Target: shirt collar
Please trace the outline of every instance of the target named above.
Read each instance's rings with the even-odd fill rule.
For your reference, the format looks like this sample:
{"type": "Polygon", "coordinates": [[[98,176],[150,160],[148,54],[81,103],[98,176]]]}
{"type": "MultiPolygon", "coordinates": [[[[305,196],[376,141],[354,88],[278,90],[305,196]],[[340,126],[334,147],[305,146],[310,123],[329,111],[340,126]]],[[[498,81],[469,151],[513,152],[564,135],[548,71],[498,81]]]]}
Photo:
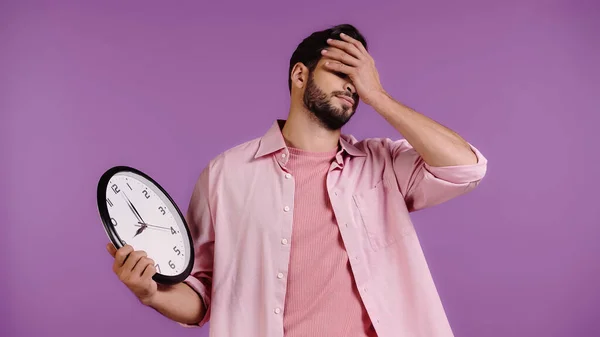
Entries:
{"type": "MultiPolygon", "coordinates": [[[[286,121],[286,120],[277,119],[264,135],[260,139],[259,146],[254,158],[258,158],[267,155],[283,151],[286,157],[288,154],[286,143],[281,131],[286,121]]],[[[353,157],[360,156],[366,156],[366,153],[358,148],[350,141],[351,137],[344,135],[340,136],[340,145],[341,151],[353,157]]]]}

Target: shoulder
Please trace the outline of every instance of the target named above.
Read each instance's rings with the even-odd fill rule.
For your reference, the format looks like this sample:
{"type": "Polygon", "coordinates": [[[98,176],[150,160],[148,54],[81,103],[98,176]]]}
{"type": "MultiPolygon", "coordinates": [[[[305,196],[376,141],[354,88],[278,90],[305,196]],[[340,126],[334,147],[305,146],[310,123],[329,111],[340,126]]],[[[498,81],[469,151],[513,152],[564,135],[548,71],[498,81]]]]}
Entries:
{"type": "Polygon", "coordinates": [[[237,145],[226,150],[210,160],[211,165],[215,166],[221,165],[236,164],[240,163],[249,162],[257,153],[261,138],[257,137],[237,145]]]}
{"type": "Polygon", "coordinates": [[[224,151],[209,160],[207,164],[203,169],[203,173],[211,177],[211,180],[216,178],[238,173],[249,167],[257,153],[261,138],[258,137],[239,144],[224,151]]]}

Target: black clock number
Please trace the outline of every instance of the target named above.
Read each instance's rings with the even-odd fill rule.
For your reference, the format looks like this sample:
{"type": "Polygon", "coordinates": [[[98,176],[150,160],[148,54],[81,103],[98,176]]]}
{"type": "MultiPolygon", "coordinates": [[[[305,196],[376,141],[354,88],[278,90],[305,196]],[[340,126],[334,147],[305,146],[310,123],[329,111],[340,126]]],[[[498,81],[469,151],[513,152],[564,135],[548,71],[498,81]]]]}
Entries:
{"type": "Polygon", "coordinates": [[[158,273],[162,272],[161,271],[159,264],[156,264],[155,267],[156,268],[158,273]]]}
{"type": "Polygon", "coordinates": [[[151,198],[150,197],[150,196],[147,191],[148,190],[143,190],[142,192],[146,198],[147,199],[151,198]]]}
{"type": "Polygon", "coordinates": [[[163,216],[164,214],[165,216],[166,212],[165,209],[161,206],[159,206],[159,209],[163,216]]]}
{"type": "Polygon", "coordinates": [[[173,227],[170,227],[171,231],[171,232],[173,235],[177,233],[173,227]]]}
{"type": "Polygon", "coordinates": [[[111,187],[111,188],[115,194],[118,194],[120,191],[119,187],[115,184],[114,183],[111,187]]]}
{"type": "Polygon", "coordinates": [[[178,246],[174,246],[173,249],[177,254],[177,255],[181,255],[181,251],[176,247],[178,246]]]}
{"type": "Polygon", "coordinates": [[[106,200],[109,207],[113,207],[113,204],[109,198],[106,199],[106,200]]]}
{"type": "Polygon", "coordinates": [[[176,265],[175,267],[175,263],[174,265],[170,259],[168,263],[171,268],[171,269],[175,269],[176,265]]]}

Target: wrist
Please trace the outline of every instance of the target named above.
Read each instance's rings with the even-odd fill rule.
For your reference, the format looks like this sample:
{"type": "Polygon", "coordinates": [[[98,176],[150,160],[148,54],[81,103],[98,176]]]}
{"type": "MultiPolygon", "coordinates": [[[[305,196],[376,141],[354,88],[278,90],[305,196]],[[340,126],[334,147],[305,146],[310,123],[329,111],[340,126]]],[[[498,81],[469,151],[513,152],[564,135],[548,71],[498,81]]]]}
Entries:
{"type": "Polygon", "coordinates": [[[139,299],[140,303],[144,305],[144,306],[153,307],[155,302],[154,297],[157,295],[152,295],[154,296],[146,297],[140,297],[139,299]]]}
{"type": "Polygon", "coordinates": [[[148,296],[140,297],[139,300],[143,305],[151,307],[156,307],[156,305],[160,302],[160,298],[162,294],[160,290],[158,290],[153,294],[148,296]]]}
{"type": "Polygon", "coordinates": [[[382,90],[375,92],[370,99],[370,104],[376,112],[385,117],[392,108],[392,107],[395,102],[393,98],[385,91],[382,88],[382,90]]]}

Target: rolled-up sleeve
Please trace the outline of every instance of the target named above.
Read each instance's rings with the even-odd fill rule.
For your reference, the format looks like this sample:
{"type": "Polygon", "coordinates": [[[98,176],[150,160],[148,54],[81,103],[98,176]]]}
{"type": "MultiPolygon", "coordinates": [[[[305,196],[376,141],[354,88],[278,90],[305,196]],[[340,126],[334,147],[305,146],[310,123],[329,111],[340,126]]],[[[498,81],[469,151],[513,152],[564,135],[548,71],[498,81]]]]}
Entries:
{"type": "Polygon", "coordinates": [[[469,144],[477,159],[477,163],[468,165],[436,167],[427,164],[411,145],[405,140],[389,142],[395,174],[400,189],[404,196],[409,211],[414,211],[437,205],[469,192],[477,186],[486,174],[487,170],[487,160],[477,148],[469,144]]]}
{"type": "Polygon", "coordinates": [[[209,321],[211,308],[211,298],[214,252],[214,225],[209,200],[209,171],[207,167],[202,172],[194,188],[186,216],[186,220],[188,224],[192,237],[194,252],[194,264],[191,273],[183,282],[190,286],[201,298],[207,310],[204,316],[200,322],[194,325],[179,323],[186,327],[195,327],[202,326],[209,321]]]}

